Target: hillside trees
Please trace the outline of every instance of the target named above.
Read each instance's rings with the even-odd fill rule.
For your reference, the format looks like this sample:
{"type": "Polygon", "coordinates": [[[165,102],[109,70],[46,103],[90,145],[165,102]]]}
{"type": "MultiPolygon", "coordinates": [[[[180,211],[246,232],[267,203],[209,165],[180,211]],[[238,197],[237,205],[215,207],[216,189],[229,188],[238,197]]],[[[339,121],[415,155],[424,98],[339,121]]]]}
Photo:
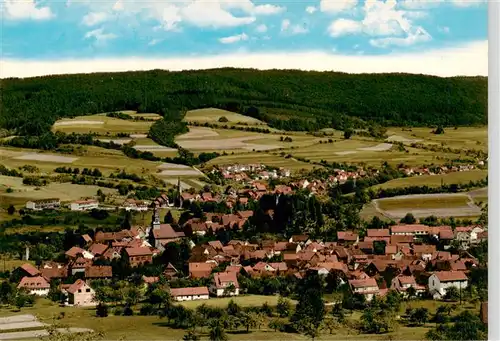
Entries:
{"type": "Polygon", "coordinates": [[[487,79],[483,77],[464,77],[442,78],[430,76],[401,74],[350,74],[330,72],[306,72],[291,70],[275,70],[263,71],[225,68],[227,69],[174,72],[155,70],[143,72],[106,73],[50,76],[21,79],[4,79],[1,84],[2,102],[0,109],[0,128],[16,130],[16,135],[39,136],[49,131],[52,125],[58,118],[126,110],[158,113],[162,115],[174,111],[211,107],[229,109],[268,121],[272,125],[280,125],[286,129],[306,130],[319,127],[354,128],[372,120],[380,125],[429,126],[454,126],[487,123],[487,79]],[[366,89],[370,89],[370,96],[366,96],[366,89]],[[397,95],[392,89],[399,89],[397,95]]]}

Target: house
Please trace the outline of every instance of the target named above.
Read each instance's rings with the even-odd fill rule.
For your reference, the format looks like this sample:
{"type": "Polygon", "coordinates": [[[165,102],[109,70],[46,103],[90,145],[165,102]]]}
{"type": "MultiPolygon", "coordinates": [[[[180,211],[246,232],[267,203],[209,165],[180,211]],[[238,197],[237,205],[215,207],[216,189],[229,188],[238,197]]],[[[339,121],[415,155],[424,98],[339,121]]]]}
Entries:
{"type": "Polygon", "coordinates": [[[418,236],[429,235],[429,234],[431,230],[428,226],[419,224],[413,224],[409,225],[400,225],[392,226],[391,229],[391,234],[394,235],[402,235],[418,237],[418,236]]]}
{"type": "Polygon", "coordinates": [[[44,199],[29,201],[25,204],[26,209],[35,210],[56,209],[60,208],[61,202],[60,204],[60,199],[56,198],[51,198],[47,199],[44,199]]]}
{"type": "Polygon", "coordinates": [[[189,265],[189,274],[191,278],[209,278],[212,271],[212,269],[217,265],[211,262],[210,263],[200,262],[190,262],[189,265]]]}
{"type": "Polygon", "coordinates": [[[159,250],[162,251],[164,250],[164,246],[170,242],[174,242],[179,240],[185,236],[184,232],[176,232],[170,224],[161,224],[158,210],[155,208],[154,210],[149,237],[151,245],[152,245],[159,250]]]}
{"type": "Polygon", "coordinates": [[[218,297],[225,296],[235,296],[239,295],[239,284],[237,278],[237,274],[234,272],[220,272],[214,274],[213,282],[209,289],[211,293],[218,297]]]}
{"type": "Polygon", "coordinates": [[[151,264],[152,262],[153,254],[150,248],[146,247],[128,247],[130,248],[125,248],[125,253],[128,259],[129,263],[131,267],[135,267],[146,264],[151,264]]]}
{"type": "Polygon", "coordinates": [[[181,301],[202,300],[209,299],[209,291],[207,287],[191,287],[187,288],[174,288],[170,289],[171,297],[176,301],[181,301]]]}
{"type": "Polygon", "coordinates": [[[376,278],[367,278],[365,279],[361,279],[349,280],[348,282],[351,289],[354,294],[359,294],[365,296],[366,301],[371,301],[375,295],[377,295],[381,292],[375,279],[376,278]]]}
{"type": "Polygon", "coordinates": [[[367,229],[367,237],[373,238],[371,239],[374,240],[383,240],[386,238],[390,238],[390,233],[389,229],[367,229]]]}
{"type": "Polygon", "coordinates": [[[436,251],[436,246],[434,245],[429,245],[425,244],[423,245],[414,245],[413,247],[413,251],[415,255],[419,257],[423,260],[425,261],[429,261],[432,259],[433,255],[436,251]]]}
{"type": "Polygon", "coordinates": [[[20,273],[22,277],[21,278],[25,276],[32,277],[34,277],[40,275],[40,271],[37,268],[30,264],[28,263],[26,263],[16,269],[16,273],[20,273]]]}
{"type": "Polygon", "coordinates": [[[439,271],[433,273],[428,279],[428,289],[431,295],[436,299],[442,299],[446,294],[448,288],[454,287],[460,290],[467,288],[468,284],[468,279],[463,271],[439,271]]]}
{"type": "Polygon", "coordinates": [[[414,276],[408,276],[400,275],[393,278],[391,284],[391,289],[396,291],[406,297],[408,289],[412,287],[417,295],[421,295],[421,294],[425,293],[426,289],[425,286],[419,285],[417,284],[414,276]]]}
{"type": "Polygon", "coordinates": [[[89,259],[89,260],[94,258],[94,255],[90,252],[81,248],[75,246],[66,251],[65,254],[66,256],[71,259],[75,259],[81,257],[82,257],[85,259],[89,259]]]}
{"type": "Polygon", "coordinates": [[[140,200],[130,199],[126,199],[123,204],[121,208],[125,209],[127,211],[147,211],[149,205],[145,202],[140,200]]]}
{"type": "Polygon", "coordinates": [[[89,266],[85,268],[85,278],[90,279],[111,279],[112,277],[112,267],[110,266],[89,266]]]}
{"type": "Polygon", "coordinates": [[[164,277],[167,279],[172,279],[177,277],[178,271],[173,265],[169,262],[163,273],[164,277]]]}
{"type": "Polygon", "coordinates": [[[338,231],[337,234],[337,238],[339,245],[348,245],[355,244],[359,242],[359,236],[358,234],[351,231],[338,231]]]}
{"type": "Polygon", "coordinates": [[[92,306],[96,306],[97,302],[94,299],[95,292],[83,279],[79,279],[66,290],[68,294],[68,304],[71,305],[85,307],[92,306]]]}
{"type": "Polygon", "coordinates": [[[82,211],[96,209],[99,207],[99,202],[96,200],[89,199],[91,200],[81,200],[70,203],[70,207],[71,211],[82,211]]]}
{"type": "Polygon", "coordinates": [[[44,296],[48,295],[50,289],[50,285],[48,281],[42,276],[38,276],[32,277],[24,276],[17,287],[19,289],[23,289],[27,291],[32,295],[44,296]]]}
{"type": "Polygon", "coordinates": [[[95,256],[100,256],[104,255],[106,250],[108,249],[108,245],[99,243],[93,243],[88,249],[89,252],[95,256]]]}

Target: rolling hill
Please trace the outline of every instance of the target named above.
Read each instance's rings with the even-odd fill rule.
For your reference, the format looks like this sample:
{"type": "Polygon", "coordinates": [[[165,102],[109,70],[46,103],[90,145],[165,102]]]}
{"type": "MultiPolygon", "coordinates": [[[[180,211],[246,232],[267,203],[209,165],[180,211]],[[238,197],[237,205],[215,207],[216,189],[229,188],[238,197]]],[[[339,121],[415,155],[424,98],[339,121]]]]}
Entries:
{"type": "Polygon", "coordinates": [[[432,76],[404,74],[350,74],[330,72],[308,72],[289,70],[260,71],[249,69],[227,69],[172,72],[156,70],[143,72],[105,73],[53,76],[18,79],[5,79],[1,80],[0,128],[10,129],[21,135],[39,135],[47,132],[57,119],[119,110],[135,110],[139,112],[158,113],[213,107],[240,113],[268,122],[273,127],[290,130],[312,130],[334,127],[338,129],[364,127],[369,121],[388,126],[420,126],[443,125],[447,126],[482,125],[487,124],[487,77],[463,77],[443,78],[432,76]]]}

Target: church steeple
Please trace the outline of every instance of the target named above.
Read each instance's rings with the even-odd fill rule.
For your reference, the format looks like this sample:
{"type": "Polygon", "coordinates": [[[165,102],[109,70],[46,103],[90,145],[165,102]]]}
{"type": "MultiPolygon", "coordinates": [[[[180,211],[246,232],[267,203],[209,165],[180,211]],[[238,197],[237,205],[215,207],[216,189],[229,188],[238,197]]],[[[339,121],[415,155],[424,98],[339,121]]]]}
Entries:
{"type": "Polygon", "coordinates": [[[152,225],[152,229],[160,229],[160,224],[161,224],[159,212],[157,207],[155,206],[153,209],[152,225]]]}

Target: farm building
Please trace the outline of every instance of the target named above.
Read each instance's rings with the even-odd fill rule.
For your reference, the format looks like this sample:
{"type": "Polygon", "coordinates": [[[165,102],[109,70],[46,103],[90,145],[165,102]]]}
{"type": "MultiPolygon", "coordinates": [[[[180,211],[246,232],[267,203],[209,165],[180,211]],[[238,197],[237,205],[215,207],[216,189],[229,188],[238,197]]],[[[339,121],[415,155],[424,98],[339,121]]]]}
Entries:
{"type": "Polygon", "coordinates": [[[78,200],[80,201],[75,201],[71,203],[70,204],[70,209],[73,211],[82,211],[96,209],[99,207],[99,202],[96,200],[78,200]]]}
{"type": "Polygon", "coordinates": [[[187,288],[174,288],[170,289],[172,298],[176,301],[181,301],[200,300],[209,299],[209,291],[207,287],[191,287],[187,288]]]}
{"type": "Polygon", "coordinates": [[[468,279],[463,271],[438,271],[431,275],[428,280],[428,288],[430,293],[435,299],[439,299],[443,298],[446,294],[448,288],[454,287],[460,290],[467,288],[468,284],[468,279]]]}
{"type": "Polygon", "coordinates": [[[94,299],[95,292],[83,279],[79,279],[67,289],[68,297],[68,304],[76,306],[94,306],[98,304],[94,299]]]}
{"type": "Polygon", "coordinates": [[[26,202],[26,206],[25,204],[26,209],[35,210],[56,209],[60,208],[60,199],[56,198],[52,198],[48,199],[43,199],[30,201],[26,202]]]}
{"type": "Polygon", "coordinates": [[[30,277],[27,276],[22,278],[18,286],[18,289],[24,289],[28,291],[32,295],[45,296],[49,293],[50,287],[49,283],[44,277],[40,276],[30,277]]]}
{"type": "Polygon", "coordinates": [[[210,288],[210,292],[218,297],[225,296],[235,296],[239,295],[239,284],[237,278],[237,274],[234,272],[221,272],[214,275],[212,286],[211,284],[210,288]]]}

